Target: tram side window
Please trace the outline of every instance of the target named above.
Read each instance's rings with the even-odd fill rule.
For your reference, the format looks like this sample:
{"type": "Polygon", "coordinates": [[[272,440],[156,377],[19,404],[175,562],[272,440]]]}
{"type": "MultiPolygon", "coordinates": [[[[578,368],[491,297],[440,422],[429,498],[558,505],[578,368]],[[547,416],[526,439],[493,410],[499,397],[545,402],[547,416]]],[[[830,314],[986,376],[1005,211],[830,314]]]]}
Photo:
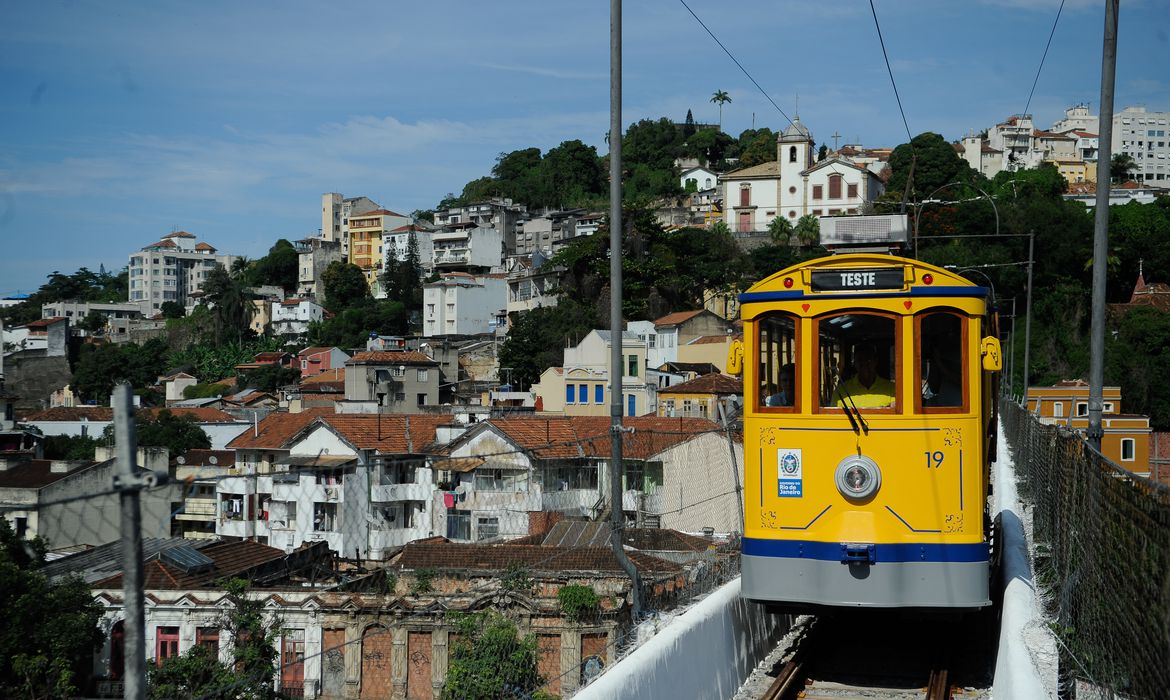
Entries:
{"type": "Polygon", "coordinates": [[[846,313],[824,317],[818,320],[819,405],[823,407],[840,407],[845,404],[860,409],[893,408],[896,404],[898,378],[896,370],[897,344],[896,322],[893,317],[867,313],[846,313]]]}
{"type": "Polygon", "coordinates": [[[925,409],[944,407],[955,408],[964,406],[964,388],[967,384],[965,374],[965,339],[966,319],[954,313],[938,312],[921,315],[918,338],[920,344],[919,353],[920,380],[922,405],[925,409]]]}
{"type": "Polygon", "coordinates": [[[795,323],[791,316],[771,315],[761,319],[758,323],[758,344],[759,350],[757,380],[757,394],[756,405],[762,407],[796,407],[798,394],[797,349],[795,323]]]}

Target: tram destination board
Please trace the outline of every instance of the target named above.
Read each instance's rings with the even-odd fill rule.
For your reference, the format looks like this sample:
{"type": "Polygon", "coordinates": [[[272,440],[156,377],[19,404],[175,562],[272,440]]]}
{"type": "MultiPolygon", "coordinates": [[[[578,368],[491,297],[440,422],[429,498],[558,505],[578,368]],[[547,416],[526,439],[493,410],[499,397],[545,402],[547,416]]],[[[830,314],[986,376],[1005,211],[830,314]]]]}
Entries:
{"type": "Polygon", "coordinates": [[[902,267],[890,268],[814,270],[811,274],[811,290],[819,292],[834,291],[901,290],[904,286],[903,271],[902,267]]]}

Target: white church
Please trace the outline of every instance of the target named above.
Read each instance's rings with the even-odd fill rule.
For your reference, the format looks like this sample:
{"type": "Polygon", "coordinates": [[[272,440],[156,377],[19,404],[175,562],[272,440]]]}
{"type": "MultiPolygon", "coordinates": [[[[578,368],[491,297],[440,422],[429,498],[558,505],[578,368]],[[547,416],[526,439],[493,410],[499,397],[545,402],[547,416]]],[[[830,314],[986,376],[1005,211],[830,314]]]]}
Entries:
{"type": "Polygon", "coordinates": [[[724,220],[731,230],[737,232],[765,231],[772,220],[780,216],[793,224],[804,215],[823,216],[860,214],[865,204],[874,201],[885,189],[877,172],[886,165],[880,162],[861,164],[838,154],[831,155],[821,162],[816,161],[815,142],[808,128],[803,125],[798,117],[777,139],[777,160],[725,173],[720,178],[723,194],[724,220]]]}

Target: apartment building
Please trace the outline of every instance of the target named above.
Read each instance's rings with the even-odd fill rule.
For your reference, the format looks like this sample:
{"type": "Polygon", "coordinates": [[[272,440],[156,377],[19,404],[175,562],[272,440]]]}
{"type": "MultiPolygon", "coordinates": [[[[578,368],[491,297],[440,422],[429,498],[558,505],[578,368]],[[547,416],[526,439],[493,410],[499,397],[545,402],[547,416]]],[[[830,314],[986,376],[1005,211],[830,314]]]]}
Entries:
{"type": "Polygon", "coordinates": [[[505,318],[507,305],[508,283],[501,275],[476,276],[465,273],[444,273],[439,280],[423,285],[423,337],[453,335],[475,335],[493,332],[506,326],[505,318]]]}
{"type": "Polygon", "coordinates": [[[383,269],[383,242],[385,235],[411,223],[410,217],[385,209],[377,209],[363,213],[351,215],[349,219],[349,248],[348,261],[362,270],[371,289],[376,296],[381,295],[379,277],[383,269]]]}
{"type": "Polygon", "coordinates": [[[376,202],[364,196],[346,198],[341,193],[324,193],[322,197],[322,226],[319,234],[324,240],[340,244],[344,259],[348,259],[349,251],[349,219],[353,216],[376,210],[381,208],[376,202]]]}
{"type": "MultiPolygon", "coordinates": [[[[608,416],[611,398],[610,365],[611,330],[591,330],[578,345],[564,349],[562,367],[549,367],[542,373],[540,381],[532,387],[538,401],[538,408],[548,413],[562,413],[567,416],[608,416]]],[[[622,332],[623,374],[620,385],[623,413],[628,416],[638,416],[653,412],[656,407],[655,385],[647,381],[647,341],[630,332],[622,332]]]]}
{"type": "Polygon", "coordinates": [[[1130,156],[1138,167],[1131,177],[1140,182],[1161,187],[1170,187],[1170,112],[1162,111],[1152,112],[1141,106],[1129,106],[1114,115],[1112,141],[1113,154],[1124,153],[1130,156]]]}
{"type": "Polygon", "coordinates": [[[426,355],[417,351],[369,351],[357,353],[345,363],[345,401],[369,404],[371,410],[383,413],[409,413],[417,411],[419,406],[437,406],[440,381],[439,364],[426,355]]]}
{"type": "Polygon", "coordinates": [[[92,313],[100,314],[106,318],[106,329],[110,334],[119,335],[127,333],[132,322],[142,318],[142,309],[136,304],[58,301],[42,305],[42,319],[58,318],[63,317],[68,318],[71,324],[76,325],[92,313]]]}
{"type": "Polygon", "coordinates": [[[517,232],[520,222],[527,218],[527,209],[525,205],[513,203],[510,198],[494,198],[489,200],[469,204],[465,206],[438,210],[434,213],[434,223],[440,230],[457,225],[471,224],[477,227],[496,230],[506,250],[511,254],[515,252],[517,232]]]}
{"type": "Polygon", "coordinates": [[[499,229],[468,222],[448,224],[433,234],[432,269],[442,272],[453,272],[457,271],[473,273],[502,272],[506,249],[505,236],[499,229]]]}
{"type": "Polygon", "coordinates": [[[321,275],[335,261],[345,262],[347,258],[342,249],[341,242],[320,237],[310,237],[295,242],[294,245],[298,253],[298,280],[297,295],[321,300],[324,296],[321,275]]]}
{"type": "Polygon", "coordinates": [[[433,267],[433,230],[418,222],[398,227],[384,234],[382,239],[384,264],[392,259],[402,262],[407,260],[411,239],[415,241],[419,263],[425,273],[429,274],[433,267]]]}
{"type": "Polygon", "coordinates": [[[164,302],[171,301],[185,307],[193,306],[209,272],[217,266],[231,267],[238,256],[218,254],[216,248],[205,242],[196,242],[196,236],[186,231],[177,231],[164,236],[158,241],[129,256],[129,282],[128,301],[137,304],[145,316],[155,316],[164,302]]]}

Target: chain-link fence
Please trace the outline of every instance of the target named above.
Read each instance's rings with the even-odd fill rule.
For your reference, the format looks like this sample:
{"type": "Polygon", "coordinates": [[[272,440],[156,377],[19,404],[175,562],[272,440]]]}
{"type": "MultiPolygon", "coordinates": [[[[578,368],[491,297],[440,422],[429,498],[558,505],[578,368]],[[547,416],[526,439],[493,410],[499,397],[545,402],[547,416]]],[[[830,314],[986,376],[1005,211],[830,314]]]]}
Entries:
{"type": "Polygon", "coordinates": [[[1019,493],[1032,520],[1036,582],[1061,648],[1062,677],[1068,689],[1074,681],[1125,697],[1164,698],[1170,686],[1170,539],[1170,489],[1120,468],[1090,448],[1081,436],[1055,425],[1045,425],[1015,402],[1005,400],[1001,410],[1019,481],[1019,493]]]}
{"type": "Polygon", "coordinates": [[[437,415],[352,415],[310,410],[300,414],[274,413],[254,423],[222,449],[190,450],[179,456],[151,448],[138,449],[137,463],[151,471],[135,485],[120,475],[112,444],[104,462],[12,458],[0,473],[0,510],[20,539],[43,538],[50,560],[33,567],[53,585],[79,579],[98,603],[96,624],[102,635],[91,668],[79,668],[72,678],[79,694],[121,698],[130,671],[123,548],[130,546],[118,503],[126,487],[139,495],[145,625],[138,631],[148,667],[148,697],[332,697],[387,698],[568,696],[616,662],[664,619],[738,575],[742,471],[742,438],[718,423],[698,418],[626,418],[623,436],[622,502],[624,551],[639,573],[641,619],[633,619],[631,582],[611,547],[609,473],[612,438],[608,417],[503,416],[469,424],[437,415]]]}

